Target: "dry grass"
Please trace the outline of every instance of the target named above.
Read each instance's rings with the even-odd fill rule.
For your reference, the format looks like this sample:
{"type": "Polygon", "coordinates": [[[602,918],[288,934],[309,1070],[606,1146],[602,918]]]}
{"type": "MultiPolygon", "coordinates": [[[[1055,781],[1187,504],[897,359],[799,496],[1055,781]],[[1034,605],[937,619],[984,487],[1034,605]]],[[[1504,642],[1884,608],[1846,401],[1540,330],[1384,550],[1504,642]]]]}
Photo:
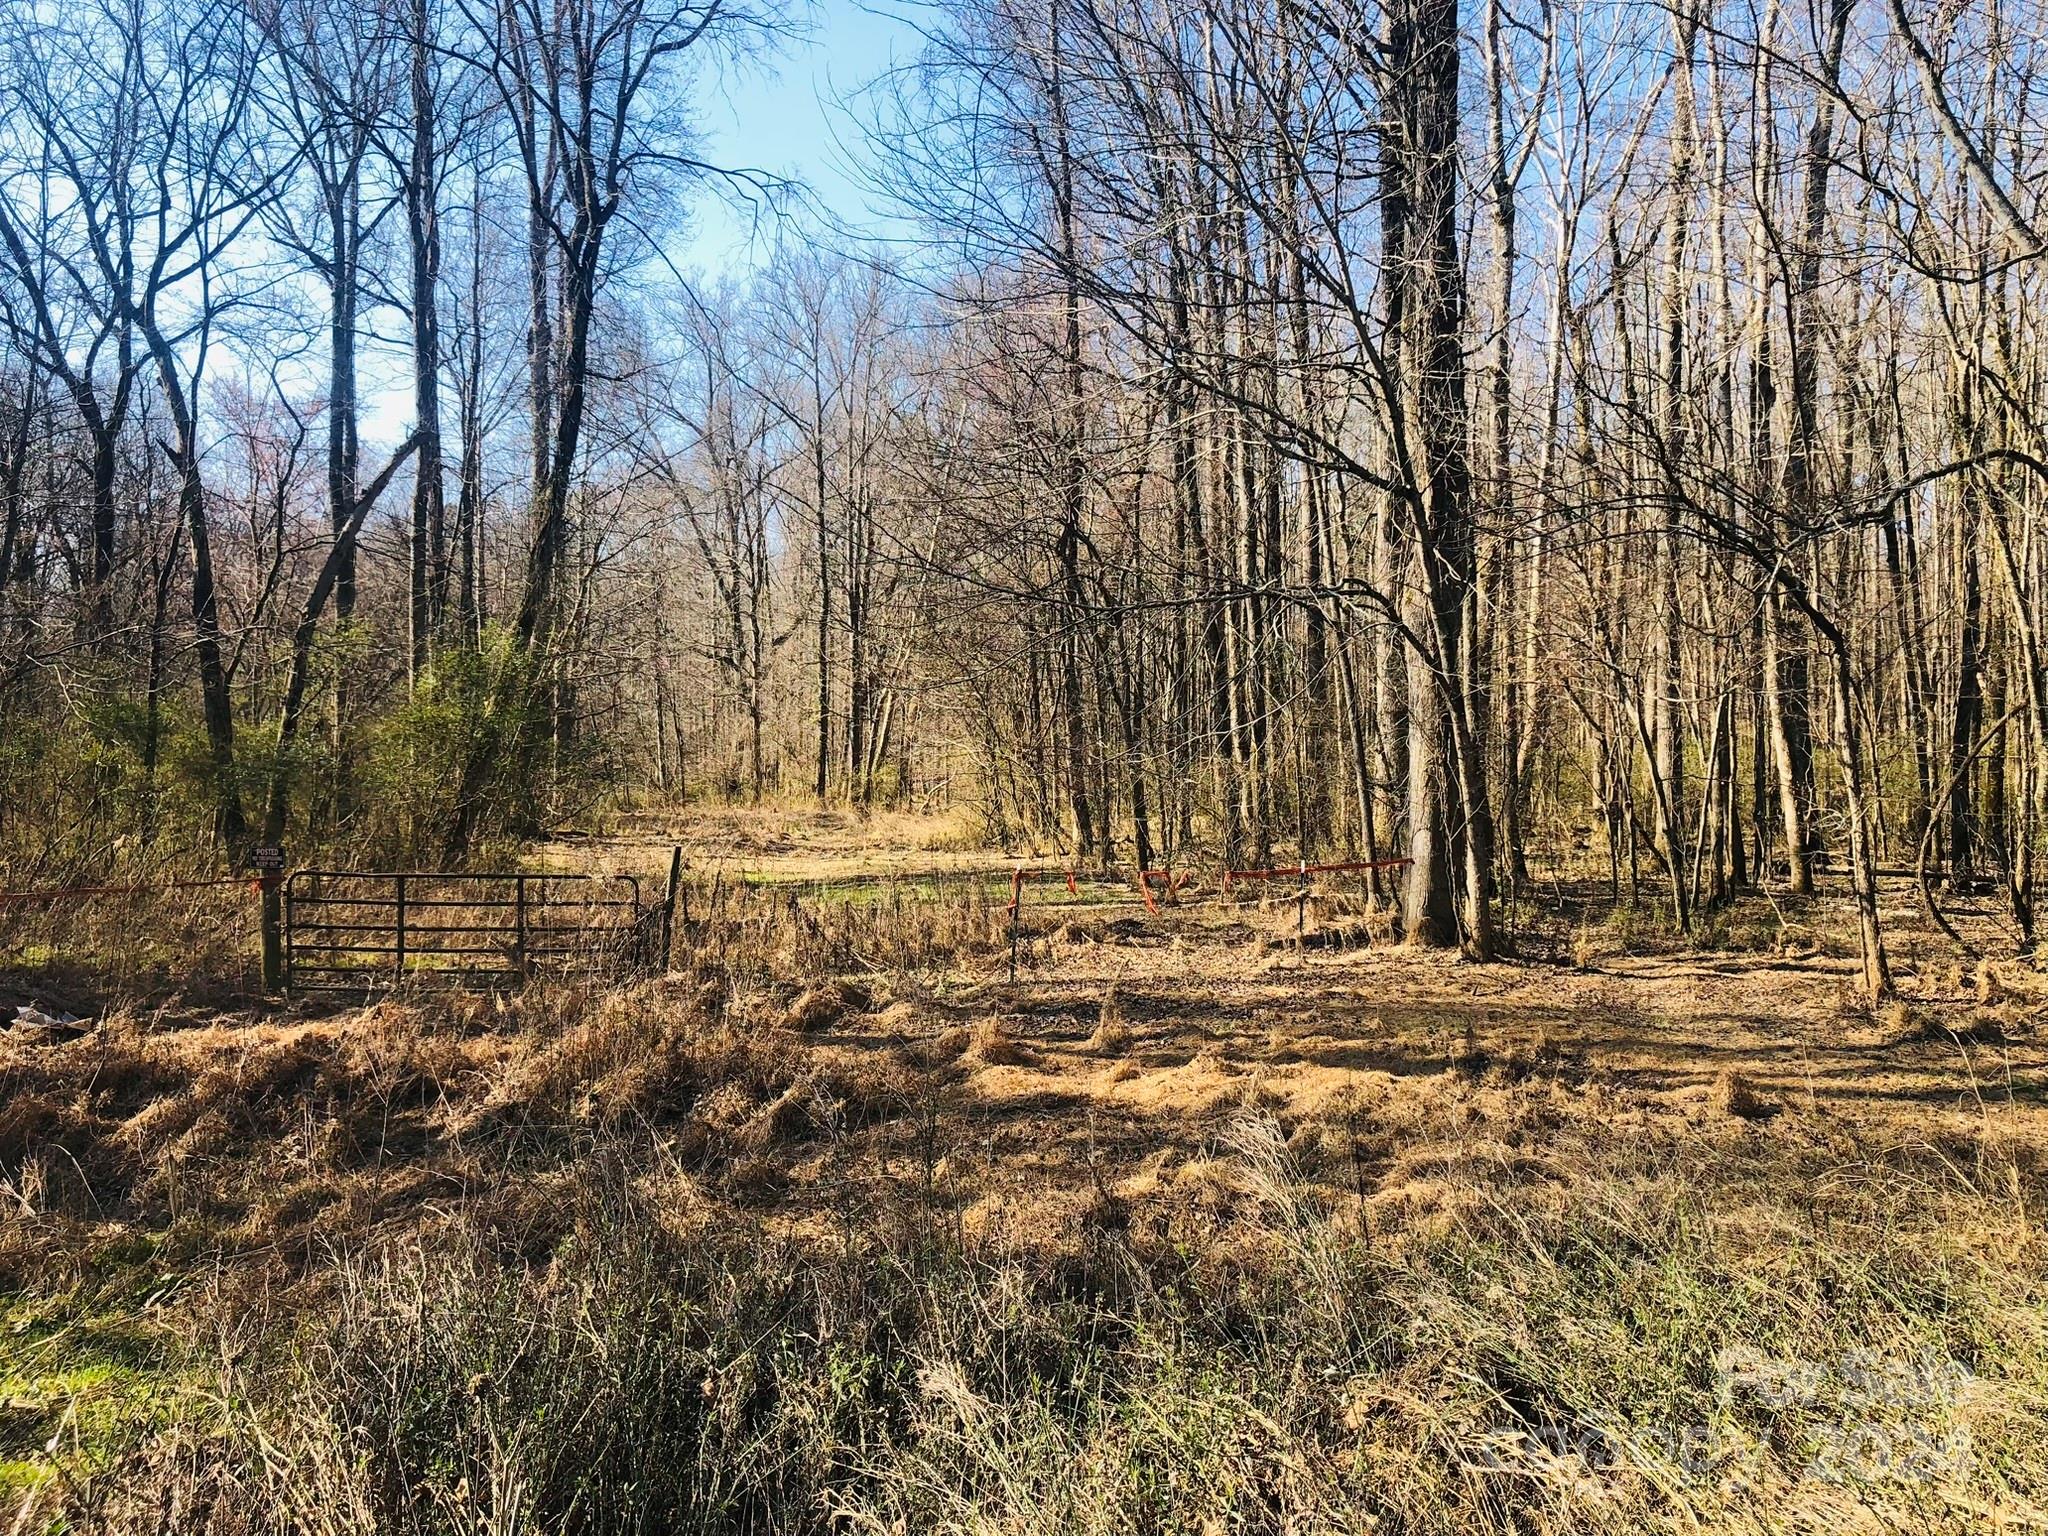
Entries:
{"type": "MultiPolygon", "coordinates": [[[[223,885],[167,889],[43,905],[0,905],[0,1010],[10,1019],[19,1004],[36,1003],[84,1014],[96,1000],[175,992],[208,1002],[247,990],[256,978],[257,910],[247,883],[237,881],[223,885]]],[[[131,870],[117,865],[76,880],[82,884],[169,881],[189,871],[131,870]]],[[[23,875],[0,883],[34,887],[52,882],[23,875]]]]}
{"type": "Polygon", "coordinates": [[[968,1035],[967,1050],[976,1060],[991,1066],[1026,1065],[1035,1059],[1028,1046],[1014,1037],[1002,1018],[990,1017],[977,1022],[968,1035]]]}
{"type": "Polygon", "coordinates": [[[0,1033],[0,1476],[25,1524],[124,1536],[466,1536],[502,1532],[1306,1532],[1967,1531],[2048,1521],[2048,1319],[2042,978],[2008,964],[1992,1001],[1924,966],[1902,1014],[1845,1016],[1825,957],[1771,970],[1602,928],[1598,970],[1473,965],[1343,943],[1254,967],[1238,909],[1193,909],[1068,945],[1037,936],[1020,983],[1006,982],[1000,913],[973,903],[836,908],[742,890],[694,905],[667,976],[617,990],[540,986],[512,999],[399,998],[318,1018],[118,1009],[72,1041],[0,1033]]]}
{"type": "Polygon", "coordinates": [[[1762,1096],[1748,1077],[1739,1072],[1730,1071],[1723,1074],[1716,1084],[1715,1100],[1722,1113],[1748,1121],[1764,1120],[1777,1113],[1779,1107],[1762,1096]]]}
{"type": "Polygon", "coordinates": [[[1098,1055],[1114,1057],[1123,1055],[1130,1049],[1133,1037],[1129,1027],[1118,1019],[1104,1018],[1095,1028],[1088,1040],[1088,1048],[1098,1055]]]}
{"type": "Polygon", "coordinates": [[[809,987],[790,1004],[782,1019],[783,1027],[797,1033],[809,1033],[835,1024],[851,1011],[865,1006],[869,998],[863,990],[844,981],[835,981],[809,987]]]}
{"type": "MultiPolygon", "coordinates": [[[[952,1532],[1282,1531],[1557,1532],[1672,1530],[1957,1532],[2041,1518],[2048,1383],[2039,1234],[2010,1185],[1900,1161],[1888,1188],[1830,1178],[1795,1154],[1723,1158],[1707,1191],[1687,1149],[1590,1144],[1544,1173],[1445,1169],[1443,1197],[1459,1219],[1373,1226],[1312,1167],[1346,1151],[1242,1110],[1218,1125],[1213,1157],[1161,1199],[1194,1203],[1163,1229],[1103,1183],[1082,1196],[1065,1241],[1048,1247],[912,1224],[819,1244],[792,1243],[761,1216],[678,1225],[678,1193],[605,1146],[575,1167],[565,1229],[542,1259],[520,1257],[481,1212],[429,1235],[369,1245],[323,1272],[320,1308],[265,1348],[207,1335],[228,1409],[179,1419],[72,1479],[73,1515],[107,1533],[910,1530],[952,1532]],[[1233,1209],[1227,1228],[1203,1225],[1201,1201],[1233,1209]]],[[[787,1090],[740,1125],[807,1116],[787,1090]]],[[[905,1204],[932,1211],[948,1174],[905,1204]]]]}
{"type": "Polygon", "coordinates": [[[1120,1056],[1130,1049],[1133,1037],[1129,1026],[1123,1016],[1121,1001],[1116,983],[1112,982],[1104,991],[1099,1005],[1096,1026],[1088,1041],[1088,1048],[1100,1056],[1120,1056]]]}

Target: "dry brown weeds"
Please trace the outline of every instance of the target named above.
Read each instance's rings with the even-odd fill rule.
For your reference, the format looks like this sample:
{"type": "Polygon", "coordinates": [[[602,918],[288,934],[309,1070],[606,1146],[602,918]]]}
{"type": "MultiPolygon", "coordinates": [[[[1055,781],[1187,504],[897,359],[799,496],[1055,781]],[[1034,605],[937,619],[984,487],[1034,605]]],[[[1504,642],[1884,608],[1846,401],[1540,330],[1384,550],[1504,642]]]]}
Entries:
{"type": "MultiPolygon", "coordinates": [[[[859,1241],[964,1240],[977,1255],[1027,1255],[1051,1272],[1114,1261],[1144,1275],[1197,1272],[1224,1297],[1248,1275],[1306,1275],[1341,1289],[1329,1245],[1362,1244],[1382,1285],[1475,1234],[1542,1232],[1606,1201],[1646,1224],[1657,1199],[1704,1188],[1716,1236],[1767,1276],[1805,1242],[1771,1192],[1901,1193],[1957,1176],[1983,1195],[1983,1231],[1934,1228],[1941,1242],[2034,1262],[2026,1227],[2048,1165],[2048,1053],[2037,1028],[2048,984],[2026,967],[2003,966],[1990,1002],[1931,964],[1908,976],[1910,1013],[1871,1021],[1841,1011],[1838,964],[1601,947],[1598,970],[1468,965],[1374,946],[1307,946],[1270,970],[1252,963],[1235,913],[1193,908],[1077,944],[1038,943],[1017,986],[1000,979],[999,917],[982,910],[807,913],[743,892],[716,915],[697,909],[668,976],[619,989],[536,987],[517,998],[403,997],[323,1015],[218,1018],[117,1010],[77,1040],[0,1037],[0,1263],[13,1290],[55,1289],[130,1260],[264,1277],[266,1305],[292,1315],[331,1282],[336,1255],[459,1230],[543,1277],[588,1223],[594,1183],[625,1182],[650,1220],[681,1241],[745,1232],[807,1254],[847,1252],[859,1241]]],[[[1414,1471],[1486,1429],[1480,1406],[1425,1409],[1465,1391],[1412,1362],[1340,1402],[1389,1469],[1414,1471]]],[[[1424,1289],[1404,1303],[1445,1360],[1477,1346],[1498,1303],[1424,1289]]],[[[1642,1231],[1593,1222],[1624,1269],[1642,1231]]],[[[1363,919],[1329,911],[1318,932],[1363,919]]]]}

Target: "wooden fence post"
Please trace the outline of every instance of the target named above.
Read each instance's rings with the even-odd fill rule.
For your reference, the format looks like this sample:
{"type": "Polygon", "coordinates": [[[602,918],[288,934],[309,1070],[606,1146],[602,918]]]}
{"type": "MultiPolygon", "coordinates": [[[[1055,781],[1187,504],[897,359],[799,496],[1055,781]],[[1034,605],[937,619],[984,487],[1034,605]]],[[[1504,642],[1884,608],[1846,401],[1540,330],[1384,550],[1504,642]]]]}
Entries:
{"type": "Polygon", "coordinates": [[[283,951],[281,886],[284,878],[280,872],[264,871],[259,877],[260,898],[261,974],[263,990],[272,993],[281,990],[283,983],[283,951]]]}
{"type": "Polygon", "coordinates": [[[262,986],[266,992],[278,992],[283,984],[283,919],[281,889],[286,878],[284,871],[284,851],[281,845],[260,845],[250,850],[249,861],[256,873],[259,896],[259,918],[262,986]]]}
{"type": "Polygon", "coordinates": [[[1305,955],[1306,919],[1306,909],[1310,895],[1308,867],[1304,858],[1300,860],[1299,886],[1297,896],[1297,951],[1299,957],[1305,955]]]}
{"type": "Polygon", "coordinates": [[[666,971],[672,962],[674,921],[680,885],[682,854],[680,845],[672,845],[671,858],[663,904],[660,928],[660,950],[654,961],[658,969],[666,971]]]}

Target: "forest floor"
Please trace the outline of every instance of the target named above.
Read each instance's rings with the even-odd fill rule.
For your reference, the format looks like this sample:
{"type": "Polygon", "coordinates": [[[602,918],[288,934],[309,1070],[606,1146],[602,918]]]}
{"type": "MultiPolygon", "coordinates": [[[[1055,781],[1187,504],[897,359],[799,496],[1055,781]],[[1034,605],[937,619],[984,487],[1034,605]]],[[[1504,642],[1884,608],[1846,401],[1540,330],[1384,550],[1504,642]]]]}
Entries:
{"type": "MultiPolygon", "coordinates": [[[[1292,877],[1223,901],[1204,891],[1151,915],[1139,900],[1066,902],[1053,881],[1026,890],[1027,943],[1018,982],[1004,981],[1002,955],[893,977],[866,989],[879,1000],[806,1035],[809,1048],[846,1066],[876,1054],[914,1060],[967,1043],[965,1071],[949,1084],[947,1163],[973,1225],[1032,1218],[1055,1224],[1102,1179],[1113,1194],[1146,1195],[1186,1180],[1216,1148],[1216,1126],[1243,1106],[1265,1106],[1297,1126],[1415,1126],[1394,1161],[1343,1175],[1368,1205],[1427,1211],[1441,1193],[1431,1171],[1471,1159],[1537,1156],[1555,1133],[1590,1127],[1717,1146],[1762,1138],[1892,1140],[1980,1152],[1985,1140],[2048,1168],[2048,974],[2028,963],[1995,961],[2002,930],[1988,896],[1949,911],[1977,952],[1966,957],[1935,935],[1906,880],[1888,881],[1883,907],[1902,1000],[1874,1014],[1855,999],[1854,939],[1845,902],[1750,901],[1718,918],[1703,947],[1683,945],[1628,911],[1604,910],[1581,890],[1527,903],[1518,960],[1479,966],[1448,955],[1366,942],[1357,893],[1319,887],[1303,912],[1292,877]],[[1423,1131],[1433,1123],[1455,1130],[1449,1146],[1423,1131]]],[[[921,820],[768,823],[713,817],[681,830],[688,866],[803,888],[854,875],[1007,868],[987,853],[950,846],[921,820]]],[[[625,834],[604,847],[604,866],[654,871],[667,842],[625,834]]]]}
{"type": "MultiPolygon", "coordinates": [[[[278,1007],[166,967],[95,988],[90,966],[56,964],[48,939],[0,978],[0,998],[79,1012],[77,1024],[0,1030],[0,1480],[30,1529],[612,1530],[561,1466],[472,1433],[514,1370],[490,1340],[434,1346],[426,1276],[462,1275],[461,1315],[508,1308],[534,1336],[595,1244],[680,1243],[738,1328],[762,1253],[849,1312],[828,1326],[784,1297],[744,1345],[693,1321],[684,1367],[704,1384],[689,1426],[611,1425],[623,1447],[683,1435],[697,1479],[670,1489],[678,1529],[1288,1530],[2041,1529],[2048,1499],[2048,974],[1938,943],[1901,887],[1886,891],[1903,998],[1875,1014],[1853,1001],[1847,914],[1836,899],[1744,903],[1689,946],[1561,886],[1523,910],[1518,960],[1485,965],[1369,942],[1379,924],[1351,891],[1231,896],[1190,886],[1184,906],[1029,899],[1011,981],[998,858],[930,821],[715,814],[545,849],[555,865],[658,873],[679,838],[698,899],[668,975],[606,987],[536,986],[517,999],[397,995],[363,1005],[278,1007]],[[419,1444],[421,1412],[370,1408],[345,1386],[388,1357],[413,1361],[404,1386],[447,1414],[444,1443],[419,1444]],[[999,893],[865,904],[842,896],[856,879],[989,870],[999,893]],[[787,1380],[718,1417],[719,1354],[782,1359],[787,1380]],[[707,1473],[713,1430],[774,1471],[707,1473]],[[851,1315],[869,1342],[854,1385],[831,1374],[851,1315]],[[284,1488],[362,1508],[322,1526],[284,1488]],[[974,1334],[1015,1327],[1028,1346],[986,1361],[974,1334]],[[495,1523],[454,1508],[494,1477],[495,1523]],[[1243,1381],[1180,1375],[1200,1361],[1235,1362],[1243,1381]],[[306,1424],[376,1444],[353,1461],[306,1424]],[[468,1397],[421,1383],[468,1371],[468,1397]],[[1086,1501],[1057,1468],[1082,1457],[1086,1501]]],[[[605,1425],[625,1390],[614,1381],[575,1407],[605,1425]]],[[[1996,952],[1989,907],[1958,912],[1966,936],[1996,952]]],[[[554,1380],[589,1366],[568,1342],[554,1380]]]]}

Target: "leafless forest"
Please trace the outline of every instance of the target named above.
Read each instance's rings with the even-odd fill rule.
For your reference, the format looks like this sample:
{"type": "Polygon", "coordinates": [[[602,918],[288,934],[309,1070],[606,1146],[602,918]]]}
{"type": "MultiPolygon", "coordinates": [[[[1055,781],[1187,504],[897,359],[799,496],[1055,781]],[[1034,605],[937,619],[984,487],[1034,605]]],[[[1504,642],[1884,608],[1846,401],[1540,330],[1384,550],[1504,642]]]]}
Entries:
{"type": "Polygon", "coordinates": [[[1863,988],[1887,987],[1879,870],[2001,891],[2018,943],[2031,945],[2048,788],[2043,505],[2041,17],[2022,5],[1397,2],[1389,7],[963,0],[925,16],[926,46],[850,100],[878,197],[916,237],[876,243],[805,212],[800,189],[694,153],[691,106],[730,68],[801,30],[801,14],[631,1],[89,0],[9,9],[0,162],[0,664],[6,869],[20,880],[238,858],[252,841],[445,862],[627,797],[975,805],[992,840],[1116,868],[1399,855],[1402,930],[1415,941],[1492,952],[1502,903],[1548,871],[1595,875],[1685,930],[1734,891],[1844,875],[1860,907],[1863,988]],[[688,281],[662,253],[697,202],[736,197],[781,220],[777,258],[743,281],[688,281]]]}
{"type": "Polygon", "coordinates": [[[2048,810],[2048,8],[1999,0],[934,0],[895,16],[761,0],[0,0],[0,1525],[13,1536],[1958,1536],[2048,1528],[2048,975],[2039,946],[2048,810]],[[846,50],[864,15],[909,41],[830,106],[864,210],[722,132],[764,70],[846,50]]]}

